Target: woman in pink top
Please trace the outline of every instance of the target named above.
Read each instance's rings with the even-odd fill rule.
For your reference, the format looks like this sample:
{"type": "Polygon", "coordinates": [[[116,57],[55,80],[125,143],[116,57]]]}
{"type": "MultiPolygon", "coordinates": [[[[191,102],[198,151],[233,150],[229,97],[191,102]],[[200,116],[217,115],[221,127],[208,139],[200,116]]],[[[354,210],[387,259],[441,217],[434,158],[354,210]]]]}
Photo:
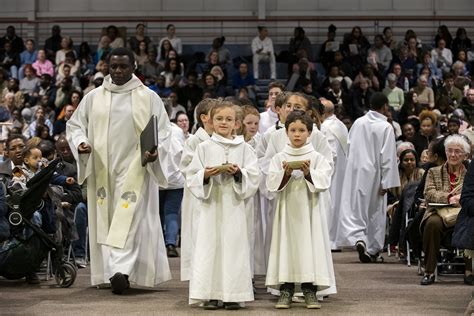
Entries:
{"type": "Polygon", "coordinates": [[[48,74],[54,77],[54,67],[51,61],[49,61],[46,57],[45,51],[41,49],[41,50],[38,51],[37,59],[32,65],[35,70],[36,70],[36,74],[39,78],[42,74],[48,74]]]}

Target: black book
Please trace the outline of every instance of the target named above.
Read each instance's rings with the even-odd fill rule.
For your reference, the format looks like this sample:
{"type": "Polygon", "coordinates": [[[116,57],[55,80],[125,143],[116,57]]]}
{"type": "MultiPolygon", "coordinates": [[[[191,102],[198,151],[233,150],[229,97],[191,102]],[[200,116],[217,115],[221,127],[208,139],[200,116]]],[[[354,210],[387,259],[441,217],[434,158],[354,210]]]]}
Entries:
{"type": "Polygon", "coordinates": [[[158,120],[156,116],[152,115],[147,125],[140,135],[141,159],[141,163],[143,167],[146,165],[145,152],[147,151],[153,154],[157,150],[158,144],[158,120]]]}

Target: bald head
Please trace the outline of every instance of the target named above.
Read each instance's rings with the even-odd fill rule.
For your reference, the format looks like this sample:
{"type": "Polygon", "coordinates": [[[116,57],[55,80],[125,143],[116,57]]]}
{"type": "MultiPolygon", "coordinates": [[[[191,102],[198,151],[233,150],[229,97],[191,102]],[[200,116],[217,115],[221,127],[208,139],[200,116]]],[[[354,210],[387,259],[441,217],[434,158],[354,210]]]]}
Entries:
{"type": "Polygon", "coordinates": [[[335,112],[335,107],[332,101],[325,99],[320,99],[321,104],[324,106],[324,111],[325,117],[328,117],[334,114],[335,112]]]}

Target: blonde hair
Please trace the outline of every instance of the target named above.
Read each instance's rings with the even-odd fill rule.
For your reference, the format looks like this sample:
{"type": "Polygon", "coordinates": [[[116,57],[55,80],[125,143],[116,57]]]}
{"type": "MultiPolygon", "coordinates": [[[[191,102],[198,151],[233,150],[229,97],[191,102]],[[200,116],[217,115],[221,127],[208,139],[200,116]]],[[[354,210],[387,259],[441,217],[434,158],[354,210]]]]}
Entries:
{"type": "MultiPolygon", "coordinates": [[[[260,114],[258,110],[253,106],[249,105],[245,105],[247,106],[242,107],[243,115],[243,119],[248,116],[248,115],[252,115],[257,116],[260,120],[260,114]]],[[[242,136],[243,134],[246,142],[247,142],[251,139],[248,135],[247,130],[245,126],[245,124],[243,124],[243,120],[242,121],[242,136]]]]}
{"type": "Polygon", "coordinates": [[[243,113],[243,118],[244,118],[248,115],[254,115],[260,117],[260,113],[259,112],[254,106],[250,105],[246,105],[242,107],[243,113]]]}
{"type": "Polygon", "coordinates": [[[196,109],[196,115],[199,126],[203,126],[203,123],[200,117],[202,115],[208,115],[216,104],[218,103],[218,99],[207,98],[202,100],[197,104],[196,109]]]}
{"type": "MultiPolygon", "coordinates": [[[[231,108],[235,111],[233,102],[228,101],[224,101],[221,99],[217,99],[216,102],[212,108],[210,112],[211,119],[213,119],[216,113],[221,110],[225,108],[231,108]]],[[[236,115],[237,117],[237,114],[236,115]]]]}
{"type": "Polygon", "coordinates": [[[245,117],[244,111],[242,107],[237,105],[233,105],[232,108],[234,109],[236,118],[236,125],[239,124],[238,128],[235,129],[235,134],[238,135],[243,135],[244,133],[244,126],[243,121],[245,117]]]}

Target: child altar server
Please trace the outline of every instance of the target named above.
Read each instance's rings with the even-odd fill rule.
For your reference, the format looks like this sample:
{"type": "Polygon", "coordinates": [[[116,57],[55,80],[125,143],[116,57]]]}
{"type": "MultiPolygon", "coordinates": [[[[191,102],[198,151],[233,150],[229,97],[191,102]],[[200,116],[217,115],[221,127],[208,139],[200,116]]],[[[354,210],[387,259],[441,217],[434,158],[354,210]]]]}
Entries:
{"type": "Polygon", "coordinates": [[[266,281],[266,286],[280,289],[280,298],[275,307],[279,309],[290,308],[296,285],[302,289],[307,308],[320,308],[321,306],[316,297],[316,289],[323,290],[334,285],[334,275],[327,231],[327,223],[324,214],[327,203],[320,200],[320,193],[325,191],[329,188],[331,181],[332,167],[326,158],[317,152],[309,141],[310,134],[313,130],[313,122],[310,116],[301,111],[293,111],[288,116],[285,123],[285,127],[290,143],[285,146],[283,150],[275,155],[272,159],[268,170],[267,185],[269,191],[278,193],[266,281]]]}
{"type": "Polygon", "coordinates": [[[254,300],[250,259],[250,246],[248,228],[248,213],[245,202],[254,195],[258,189],[259,175],[256,156],[252,147],[245,142],[243,137],[234,135],[236,123],[236,112],[231,102],[222,102],[211,109],[211,118],[214,130],[212,137],[197,146],[196,152],[191,163],[186,171],[186,179],[189,190],[201,201],[197,208],[198,216],[196,224],[196,232],[193,236],[195,247],[193,254],[190,278],[190,288],[189,293],[190,303],[204,302],[203,307],[211,310],[219,308],[221,300],[225,309],[240,309],[243,303],[254,300]]]}
{"type": "MultiPolygon", "coordinates": [[[[189,281],[190,277],[192,262],[192,256],[194,245],[193,233],[195,228],[192,224],[197,222],[198,213],[193,211],[199,201],[189,190],[185,182],[184,189],[183,200],[181,210],[181,281],[189,281]]],[[[205,98],[196,107],[196,114],[199,127],[194,134],[189,136],[184,145],[180,166],[181,172],[185,175],[186,171],[194,156],[197,146],[201,143],[209,139],[213,132],[212,123],[210,117],[210,113],[213,106],[218,103],[216,99],[205,98]]]]}

